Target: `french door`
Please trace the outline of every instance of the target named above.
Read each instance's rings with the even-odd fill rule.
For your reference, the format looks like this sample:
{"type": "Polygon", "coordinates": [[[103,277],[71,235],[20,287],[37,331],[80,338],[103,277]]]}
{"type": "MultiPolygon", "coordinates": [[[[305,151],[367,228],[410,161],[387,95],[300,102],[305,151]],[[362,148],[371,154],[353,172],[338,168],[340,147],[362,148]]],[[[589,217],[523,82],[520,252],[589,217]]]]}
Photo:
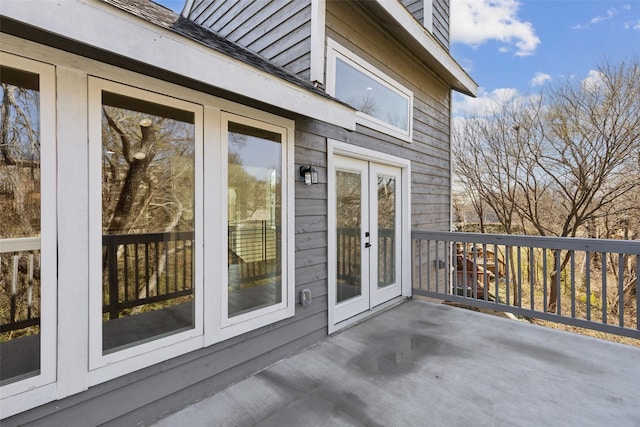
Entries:
{"type": "Polygon", "coordinates": [[[333,323],[338,323],[364,312],[393,298],[401,295],[401,266],[402,234],[401,230],[402,210],[402,169],[370,161],[334,155],[333,171],[335,182],[335,203],[331,203],[335,210],[335,259],[329,261],[334,263],[335,276],[331,281],[334,288],[333,323]]]}

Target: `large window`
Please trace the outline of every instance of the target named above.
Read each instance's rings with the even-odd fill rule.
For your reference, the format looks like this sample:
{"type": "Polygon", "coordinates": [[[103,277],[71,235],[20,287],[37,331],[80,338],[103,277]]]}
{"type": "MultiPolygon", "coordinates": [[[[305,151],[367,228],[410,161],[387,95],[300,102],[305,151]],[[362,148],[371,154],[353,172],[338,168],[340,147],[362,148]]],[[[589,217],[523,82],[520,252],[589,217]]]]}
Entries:
{"type": "MultiPolygon", "coordinates": [[[[90,148],[90,198],[91,262],[90,367],[94,383],[274,322],[294,314],[292,262],[288,259],[293,256],[288,207],[294,205],[287,181],[287,164],[292,161],[292,122],[243,107],[242,116],[97,78],[89,78],[90,148]]],[[[235,105],[221,102],[226,108],[235,105]]]]}
{"type": "Polygon", "coordinates": [[[92,333],[92,366],[97,367],[201,334],[201,322],[196,317],[198,279],[197,260],[201,255],[196,242],[200,214],[196,205],[196,168],[201,159],[202,107],[171,98],[97,79],[91,79],[91,124],[94,166],[93,178],[100,181],[101,197],[94,213],[98,223],[92,225],[95,241],[100,243],[100,249],[93,258],[95,270],[100,270],[100,287],[92,286],[94,309],[92,333]]]}
{"type": "MultiPolygon", "coordinates": [[[[288,222],[292,216],[287,214],[290,203],[287,199],[286,184],[287,145],[288,128],[225,113],[223,123],[226,136],[227,160],[227,211],[226,215],[227,253],[227,278],[222,295],[222,328],[245,323],[256,325],[262,323],[274,321],[293,314],[292,289],[286,286],[289,275],[287,270],[290,263],[287,257],[288,222]]],[[[244,330],[245,326],[240,326],[238,330],[244,330]]]]}
{"type": "Polygon", "coordinates": [[[55,116],[53,67],[2,53],[0,72],[0,221],[0,336],[0,383],[2,397],[8,396],[55,380],[55,312],[56,308],[55,199],[55,116]]]}
{"type": "Polygon", "coordinates": [[[412,110],[413,96],[412,92],[385,74],[329,38],[327,48],[327,90],[332,95],[357,109],[360,121],[364,125],[389,134],[410,142],[412,133],[412,110]]]}
{"type": "MultiPolygon", "coordinates": [[[[294,121],[125,71],[83,60],[57,67],[0,52],[0,345],[0,403],[5,417],[78,392],[103,382],[293,316],[295,308],[293,206],[294,121]],[[105,79],[114,76],[137,87],[105,79]]],[[[59,56],[54,52],[46,58],[53,63],[59,56]]]]}

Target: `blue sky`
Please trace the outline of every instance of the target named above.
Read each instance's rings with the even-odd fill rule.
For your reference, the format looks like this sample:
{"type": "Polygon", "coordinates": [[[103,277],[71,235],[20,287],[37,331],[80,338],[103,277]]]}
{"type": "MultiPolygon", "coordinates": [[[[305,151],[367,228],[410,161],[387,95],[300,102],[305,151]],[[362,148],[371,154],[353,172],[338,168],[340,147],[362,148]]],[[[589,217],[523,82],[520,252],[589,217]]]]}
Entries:
{"type": "Polygon", "coordinates": [[[454,99],[454,115],[479,113],[494,100],[510,99],[537,91],[542,84],[550,84],[568,79],[585,79],[591,76],[598,63],[606,59],[615,62],[640,54],[640,0],[523,0],[451,0],[451,54],[470,74],[480,86],[478,99],[472,100],[457,94],[454,99]]]}
{"type": "MultiPolygon", "coordinates": [[[[537,91],[542,84],[549,84],[571,78],[580,80],[588,78],[599,62],[606,59],[616,62],[634,55],[640,56],[640,0],[451,0],[451,54],[469,73],[480,86],[478,98],[473,99],[457,94],[454,98],[454,115],[459,116],[480,112],[497,100],[508,100],[537,91]]],[[[185,0],[155,0],[180,14],[185,0]]]]}

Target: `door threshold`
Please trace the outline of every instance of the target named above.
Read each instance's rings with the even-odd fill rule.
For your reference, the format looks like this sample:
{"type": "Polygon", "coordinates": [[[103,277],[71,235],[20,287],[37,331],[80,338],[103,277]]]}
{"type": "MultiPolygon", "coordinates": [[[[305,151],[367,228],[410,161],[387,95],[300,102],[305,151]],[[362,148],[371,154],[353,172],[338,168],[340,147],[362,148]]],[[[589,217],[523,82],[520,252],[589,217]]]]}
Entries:
{"type": "Polygon", "coordinates": [[[407,296],[400,295],[371,309],[333,325],[328,325],[328,334],[331,335],[335,334],[349,327],[353,326],[379,314],[384,311],[391,309],[408,300],[407,296]]]}

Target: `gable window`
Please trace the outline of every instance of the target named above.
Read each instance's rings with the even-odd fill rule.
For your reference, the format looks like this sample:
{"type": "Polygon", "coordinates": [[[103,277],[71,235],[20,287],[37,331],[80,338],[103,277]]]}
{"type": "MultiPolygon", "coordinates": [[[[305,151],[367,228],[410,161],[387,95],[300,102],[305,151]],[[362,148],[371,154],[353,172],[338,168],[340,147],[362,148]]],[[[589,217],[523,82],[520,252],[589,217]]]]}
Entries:
{"type": "Polygon", "coordinates": [[[386,133],[410,142],[412,135],[412,114],[413,96],[412,92],[381,71],[329,38],[327,48],[327,92],[358,110],[359,122],[363,125],[386,133]]]}

